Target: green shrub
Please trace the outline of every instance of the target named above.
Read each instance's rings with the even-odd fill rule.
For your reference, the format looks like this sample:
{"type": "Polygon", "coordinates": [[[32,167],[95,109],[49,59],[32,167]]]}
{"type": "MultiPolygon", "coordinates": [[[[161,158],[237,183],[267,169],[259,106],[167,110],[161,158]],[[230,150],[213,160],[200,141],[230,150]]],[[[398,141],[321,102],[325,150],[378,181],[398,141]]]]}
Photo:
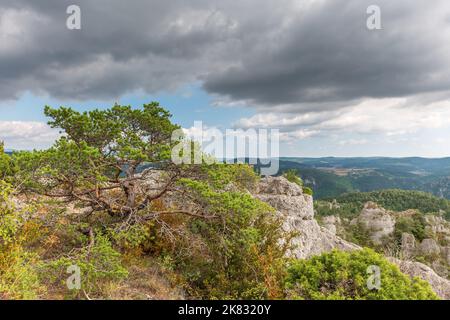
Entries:
{"type": "Polygon", "coordinates": [[[2,298],[9,299],[36,299],[38,295],[43,289],[43,288],[40,284],[36,268],[38,261],[38,256],[32,253],[25,251],[23,247],[19,244],[15,244],[2,247],[0,251],[0,301],[2,298]]]}
{"type": "MultiPolygon", "coordinates": [[[[220,165],[210,169],[212,173],[202,181],[187,179],[181,179],[180,184],[185,188],[188,195],[202,206],[202,214],[210,217],[206,219],[190,219],[190,242],[187,246],[190,256],[177,260],[177,268],[184,276],[190,288],[189,292],[195,297],[210,299],[255,299],[282,298],[283,292],[284,264],[285,260],[284,255],[287,245],[281,243],[288,242],[287,235],[282,228],[282,221],[269,205],[256,199],[246,192],[238,191],[223,191],[223,183],[216,183],[220,181],[236,183],[231,177],[240,177],[245,176],[246,180],[253,181],[254,177],[250,177],[248,167],[235,167],[231,169],[226,165],[220,165]],[[244,174],[236,174],[239,170],[244,174]],[[233,173],[230,177],[230,169],[233,173]],[[196,242],[200,244],[194,246],[196,242]]],[[[175,255],[179,255],[183,251],[178,245],[175,255]]],[[[238,178],[238,184],[242,185],[238,178]]]]}
{"type": "Polygon", "coordinates": [[[13,190],[9,185],[0,179],[0,301],[2,298],[9,299],[35,299],[42,288],[39,283],[36,271],[36,266],[38,262],[38,257],[36,254],[29,252],[24,248],[23,243],[28,240],[28,236],[24,227],[23,215],[26,210],[22,211],[17,210],[13,201],[11,201],[10,196],[13,190]]]}
{"type": "Polygon", "coordinates": [[[357,222],[356,224],[348,223],[346,223],[346,227],[347,226],[343,235],[346,240],[357,244],[361,246],[363,246],[373,248],[374,244],[371,239],[369,230],[363,225],[361,223],[357,222]]]}
{"type": "Polygon", "coordinates": [[[303,182],[301,178],[299,177],[298,172],[296,169],[289,169],[289,170],[284,171],[282,176],[286,178],[287,180],[300,186],[303,186],[303,182]]]}
{"type": "Polygon", "coordinates": [[[425,229],[425,223],[426,225],[425,219],[422,214],[418,213],[412,216],[400,217],[396,219],[394,235],[398,242],[401,243],[401,238],[403,233],[408,233],[413,234],[415,238],[419,241],[421,241],[427,237],[425,229]]]}
{"type": "MultiPolygon", "coordinates": [[[[358,208],[353,212],[358,214],[366,202],[374,202],[386,209],[396,211],[404,211],[410,209],[416,209],[423,213],[444,213],[447,218],[450,214],[450,201],[446,199],[440,198],[428,193],[418,191],[391,189],[383,190],[368,192],[354,192],[344,194],[336,198],[337,202],[342,206],[348,205],[358,208]]],[[[331,201],[334,199],[330,198],[325,200],[331,201]]]]}
{"type": "MultiPolygon", "coordinates": [[[[113,248],[108,238],[102,235],[97,235],[94,242],[78,250],[73,250],[72,254],[46,263],[41,266],[41,277],[48,281],[66,288],[66,280],[71,275],[67,273],[67,268],[72,265],[80,268],[81,289],[84,293],[91,294],[96,294],[102,292],[102,285],[110,281],[117,281],[126,278],[128,274],[127,270],[122,266],[120,253],[113,248]]],[[[75,296],[79,295],[79,290],[70,291],[68,295],[75,296]]]]}
{"type": "Polygon", "coordinates": [[[303,186],[303,188],[302,186],[303,193],[308,195],[313,196],[313,190],[311,188],[303,186]]]}
{"type": "Polygon", "coordinates": [[[8,154],[5,153],[4,149],[4,145],[2,141],[0,141],[0,179],[4,180],[13,173],[13,164],[11,158],[8,154]]]}
{"type": "Polygon", "coordinates": [[[400,271],[398,267],[388,261],[381,255],[370,249],[364,249],[350,252],[333,251],[307,260],[296,260],[291,263],[288,269],[288,275],[286,279],[286,286],[288,297],[295,299],[340,299],[395,300],[407,300],[438,299],[437,295],[433,292],[429,284],[417,278],[412,279],[400,271]],[[367,271],[369,266],[376,266],[380,268],[381,281],[379,289],[369,289],[367,283],[370,275],[367,271]]]}

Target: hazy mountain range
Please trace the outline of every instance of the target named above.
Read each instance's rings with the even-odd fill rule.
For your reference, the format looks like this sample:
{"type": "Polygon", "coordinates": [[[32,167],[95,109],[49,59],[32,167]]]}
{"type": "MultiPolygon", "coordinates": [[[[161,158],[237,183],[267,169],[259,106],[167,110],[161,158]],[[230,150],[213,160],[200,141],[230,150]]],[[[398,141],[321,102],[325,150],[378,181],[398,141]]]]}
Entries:
{"type": "Polygon", "coordinates": [[[297,169],[305,184],[314,190],[316,198],[333,197],[349,192],[366,192],[376,190],[397,188],[407,190],[418,190],[432,193],[437,196],[450,199],[450,158],[442,158],[432,159],[416,157],[404,158],[386,158],[382,157],[356,158],[337,158],[333,157],[321,158],[289,158],[285,157],[280,159],[280,172],[290,169],[297,169]]]}

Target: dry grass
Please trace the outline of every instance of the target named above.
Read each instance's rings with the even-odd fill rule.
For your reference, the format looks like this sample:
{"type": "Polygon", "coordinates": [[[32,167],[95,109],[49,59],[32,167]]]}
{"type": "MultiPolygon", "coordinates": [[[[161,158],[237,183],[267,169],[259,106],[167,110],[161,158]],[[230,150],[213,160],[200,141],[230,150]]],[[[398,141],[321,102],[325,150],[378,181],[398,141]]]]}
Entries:
{"type": "Polygon", "coordinates": [[[171,285],[166,274],[155,260],[151,258],[141,258],[140,261],[135,264],[128,267],[129,276],[124,280],[119,283],[112,283],[105,288],[105,295],[107,295],[107,299],[120,300],[176,300],[185,299],[184,293],[178,288],[171,285]]]}

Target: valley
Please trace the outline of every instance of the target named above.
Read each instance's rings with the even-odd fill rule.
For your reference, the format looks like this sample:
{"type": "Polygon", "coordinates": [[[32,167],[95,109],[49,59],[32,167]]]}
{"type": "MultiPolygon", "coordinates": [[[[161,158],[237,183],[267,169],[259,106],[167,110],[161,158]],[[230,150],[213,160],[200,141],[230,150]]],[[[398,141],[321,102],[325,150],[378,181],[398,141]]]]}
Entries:
{"type": "Polygon", "coordinates": [[[305,185],[313,189],[315,198],[318,199],[334,197],[351,192],[368,192],[376,190],[393,189],[414,190],[427,192],[442,198],[450,199],[450,158],[431,159],[415,157],[407,158],[386,158],[382,157],[362,158],[337,158],[333,157],[323,158],[292,158],[282,157],[280,161],[280,173],[293,168],[297,170],[305,185]]]}

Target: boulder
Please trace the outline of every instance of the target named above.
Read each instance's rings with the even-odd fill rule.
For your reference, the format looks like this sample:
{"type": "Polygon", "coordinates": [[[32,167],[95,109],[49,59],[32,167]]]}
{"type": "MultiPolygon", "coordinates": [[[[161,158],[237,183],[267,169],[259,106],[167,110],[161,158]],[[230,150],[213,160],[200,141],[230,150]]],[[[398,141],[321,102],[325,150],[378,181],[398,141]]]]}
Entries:
{"type": "Polygon", "coordinates": [[[402,249],[412,250],[415,249],[415,238],[413,234],[406,233],[402,233],[402,237],[401,242],[402,249]]]}
{"type": "Polygon", "coordinates": [[[439,276],[434,270],[427,266],[421,263],[417,262],[407,261],[401,260],[394,258],[387,258],[392,262],[399,266],[400,270],[404,273],[412,277],[418,277],[428,282],[436,293],[439,296],[443,299],[450,300],[450,281],[446,279],[439,276]]]}
{"type": "Polygon", "coordinates": [[[450,265],[450,246],[448,246],[444,248],[445,255],[447,263],[450,265]]]}
{"type": "Polygon", "coordinates": [[[425,239],[420,243],[419,248],[419,250],[422,255],[427,256],[435,256],[440,254],[440,247],[434,239],[425,239]]]}
{"type": "Polygon", "coordinates": [[[415,252],[416,244],[415,238],[413,234],[406,233],[402,233],[401,244],[401,249],[402,257],[407,258],[409,258],[413,256],[415,252]]]}
{"type": "Polygon", "coordinates": [[[278,195],[287,196],[302,196],[303,192],[302,187],[294,183],[290,182],[284,177],[274,177],[270,176],[261,179],[257,187],[257,193],[260,194],[278,195]]]}
{"type": "Polygon", "coordinates": [[[292,183],[283,177],[264,177],[260,182],[255,197],[271,205],[277,212],[286,218],[284,227],[286,231],[293,231],[299,234],[293,239],[294,249],[288,254],[297,258],[306,258],[326,252],[335,248],[343,250],[353,250],[361,247],[348,242],[336,236],[328,230],[320,226],[314,218],[313,199],[310,195],[304,194],[301,187],[294,183],[292,183]]]}
{"type": "Polygon", "coordinates": [[[393,216],[383,208],[379,207],[373,202],[366,203],[359,216],[352,221],[353,224],[359,224],[365,229],[369,232],[371,240],[375,244],[382,244],[382,240],[386,237],[391,235],[394,231],[395,224],[395,220],[393,216]]]}
{"type": "Polygon", "coordinates": [[[336,235],[338,227],[341,225],[341,221],[340,217],[332,215],[333,216],[328,216],[324,217],[321,219],[322,225],[323,227],[333,234],[336,235]]]}
{"type": "Polygon", "coordinates": [[[312,196],[304,194],[301,187],[294,183],[292,183],[283,177],[265,177],[267,178],[262,178],[257,188],[257,192],[256,197],[261,200],[269,204],[288,218],[296,220],[300,219],[308,220],[313,219],[314,215],[313,202],[312,196]]]}

